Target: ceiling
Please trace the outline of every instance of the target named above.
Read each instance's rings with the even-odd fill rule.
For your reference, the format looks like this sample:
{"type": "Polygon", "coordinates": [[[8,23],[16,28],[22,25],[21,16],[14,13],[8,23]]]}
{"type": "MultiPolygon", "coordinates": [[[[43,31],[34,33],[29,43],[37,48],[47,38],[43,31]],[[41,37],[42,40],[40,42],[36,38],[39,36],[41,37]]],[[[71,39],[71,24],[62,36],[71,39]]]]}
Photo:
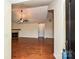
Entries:
{"type": "Polygon", "coordinates": [[[31,0],[29,1],[21,2],[17,3],[13,3],[12,6],[12,20],[14,21],[19,20],[21,13],[21,8],[23,11],[23,17],[26,21],[27,19],[30,20],[32,22],[45,22],[47,19],[48,9],[48,5],[54,0],[31,0]]]}
{"type": "Polygon", "coordinates": [[[54,1],[52,0],[34,0],[24,1],[22,0],[20,3],[19,0],[15,0],[17,1],[19,1],[12,4],[13,9],[14,8],[26,8],[33,7],[44,6],[48,5],[52,2],[54,1]]]}
{"type": "Polygon", "coordinates": [[[46,21],[47,20],[47,16],[48,6],[43,6],[39,7],[29,8],[17,8],[13,9],[12,13],[12,17],[13,21],[19,20],[21,17],[21,13],[22,15],[22,17],[24,20],[28,20],[32,22],[34,22],[39,21],[37,22],[46,21]],[[23,10],[22,14],[21,12],[21,10],[23,10]]]}

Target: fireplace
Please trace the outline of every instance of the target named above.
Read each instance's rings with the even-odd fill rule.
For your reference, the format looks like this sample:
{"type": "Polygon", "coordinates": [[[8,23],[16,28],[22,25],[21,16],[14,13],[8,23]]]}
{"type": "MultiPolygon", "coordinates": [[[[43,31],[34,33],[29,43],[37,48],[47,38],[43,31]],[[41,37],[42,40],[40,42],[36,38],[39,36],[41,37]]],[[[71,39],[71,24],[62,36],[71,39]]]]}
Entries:
{"type": "Polygon", "coordinates": [[[12,38],[13,40],[17,40],[18,38],[18,32],[13,32],[12,34],[12,38]]]}
{"type": "Polygon", "coordinates": [[[19,35],[19,30],[21,29],[12,29],[12,39],[18,39],[19,35]]]}
{"type": "Polygon", "coordinates": [[[13,34],[12,32],[12,37],[18,37],[18,32],[14,32],[13,34]]]}

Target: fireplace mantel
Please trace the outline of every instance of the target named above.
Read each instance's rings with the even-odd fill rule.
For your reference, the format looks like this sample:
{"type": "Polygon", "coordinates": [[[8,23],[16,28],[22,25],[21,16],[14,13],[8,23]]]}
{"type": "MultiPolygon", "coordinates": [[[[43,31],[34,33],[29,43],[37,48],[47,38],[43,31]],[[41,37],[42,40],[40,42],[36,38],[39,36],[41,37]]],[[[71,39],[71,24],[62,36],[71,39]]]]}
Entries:
{"type": "Polygon", "coordinates": [[[12,32],[18,32],[22,29],[12,29],[12,32]]]}
{"type": "Polygon", "coordinates": [[[17,40],[19,36],[19,31],[22,29],[12,29],[12,37],[13,41],[15,38],[17,40]]]}

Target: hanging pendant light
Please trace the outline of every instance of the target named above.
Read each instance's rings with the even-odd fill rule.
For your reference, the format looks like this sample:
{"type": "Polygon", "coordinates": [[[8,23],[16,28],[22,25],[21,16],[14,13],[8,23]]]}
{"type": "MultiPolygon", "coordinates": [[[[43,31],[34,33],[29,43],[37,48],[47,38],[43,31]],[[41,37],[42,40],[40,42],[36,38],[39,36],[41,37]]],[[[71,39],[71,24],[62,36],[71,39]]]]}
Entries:
{"type": "Polygon", "coordinates": [[[21,10],[21,14],[20,19],[16,21],[17,23],[22,24],[29,21],[26,19],[25,21],[23,18],[23,10],[21,10]]]}
{"type": "Polygon", "coordinates": [[[24,21],[22,15],[23,10],[21,10],[21,15],[20,22],[22,23],[24,21]]]}
{"type": "Polygon", "coordinates": [[[20,22],[23,22],[24,21],[23,18],[20,18],[20,22]]]}
{"type": "Polygon", "coordinates": [[[24,18],[23,20],[22,14],[23,10],[21,10],[21,15],[20,19],[16,21],[18,24],[19,22],[19,24],[24,22],[24,18]]]}

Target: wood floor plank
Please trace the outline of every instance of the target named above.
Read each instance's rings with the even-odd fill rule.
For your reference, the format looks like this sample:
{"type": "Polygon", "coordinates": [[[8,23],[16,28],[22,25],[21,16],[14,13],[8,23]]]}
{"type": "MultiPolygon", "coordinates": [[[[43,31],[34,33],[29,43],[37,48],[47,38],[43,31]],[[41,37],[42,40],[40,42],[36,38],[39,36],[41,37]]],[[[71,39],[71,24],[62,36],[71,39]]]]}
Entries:
{"type": "Polygon", "coordinates": [[[12,59],[54,59],[53,52],[54,54],[53,49],[54,49],[53,46],[54,48],[53,42],[54,44],[53,39],[39,39],[38,41],[38,39],[24,38],[20,38],[17,40],[12,40],[12,59]]]}

